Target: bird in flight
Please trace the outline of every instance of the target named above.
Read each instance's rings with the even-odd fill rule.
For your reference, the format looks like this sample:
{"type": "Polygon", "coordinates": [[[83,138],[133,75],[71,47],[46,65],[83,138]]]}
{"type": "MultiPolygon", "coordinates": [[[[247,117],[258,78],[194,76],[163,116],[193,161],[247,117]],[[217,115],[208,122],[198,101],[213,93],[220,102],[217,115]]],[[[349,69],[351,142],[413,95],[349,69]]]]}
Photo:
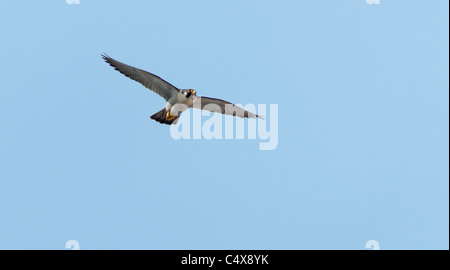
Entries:
{"type": "Polygon", "coordinates": [[[196,91],[192,89],[179,89],[158,76],[143,70],[127,65],[112,58],[105,54],[102,54],[102,58],[117,71],[130,78],[140,83],[147,88],[159,95],[166,100],[166,106],[161,110],[150,117],[152,119],[160,123],[169,125],[176,124],[182,112],[188,108],[194,108],[214,112],[218,112],[223,114],[237,116],[243,118],[259,118],[263,119],[263,117],[248,111],[232,103],[220,99],[197,96],[196,91]]]}

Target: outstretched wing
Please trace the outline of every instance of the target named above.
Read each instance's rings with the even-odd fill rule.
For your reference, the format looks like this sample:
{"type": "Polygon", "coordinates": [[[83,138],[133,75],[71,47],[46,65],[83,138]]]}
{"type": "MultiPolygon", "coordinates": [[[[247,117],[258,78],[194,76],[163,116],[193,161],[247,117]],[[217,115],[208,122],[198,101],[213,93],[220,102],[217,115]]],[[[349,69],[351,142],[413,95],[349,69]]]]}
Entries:
{"type": "Polygon", "coordinates": [[[243,118],[259,118],[264,119],[263,117],[248,111],[232,103],[219,99],[212,98],[206,97],[196,96],[193,103],[193,108],[214,112],[216,112],[228,115],[237,116],[243,118]]]}
{"type": "Polygon", "coordinates": [[[176,87],[154,74],[148,72],[125,64],[114,59],[110,57],[103,53],[102,57],[107,63],[113,67],[118,71],[124,75],[142,84],[142,85],[156,93],[162,97],[167,101],[179,91],[176,87]]]}

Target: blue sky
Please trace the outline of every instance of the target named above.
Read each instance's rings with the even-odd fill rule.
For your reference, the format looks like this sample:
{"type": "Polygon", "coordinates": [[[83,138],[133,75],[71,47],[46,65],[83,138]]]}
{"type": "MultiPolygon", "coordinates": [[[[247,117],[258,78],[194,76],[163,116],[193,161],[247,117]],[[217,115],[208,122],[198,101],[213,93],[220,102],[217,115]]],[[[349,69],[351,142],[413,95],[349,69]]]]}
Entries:
{"type": "Polygon", "coordinates": [[[64,1],[0,1],[1,61],[0,108],[0,249],[64,249],[67,240],[78,240],[81,249],[365,249],[366,241],[377,240],[381,249],[449,249],[449,1],[381,0],[379,5],[369,5],[363,0],[341,1],[143,1],[80,0],[80,5],[69,5],[64,1]],[[271,151],[259,151],[259,140],[173,140],[169,127],[148,119],[165,105],[163,99],[109,67],[100,57],[101,53],[157,74],[180,88],[194,88],[200,94],[243,104],[278,104],[278,147],[271,151]]]}

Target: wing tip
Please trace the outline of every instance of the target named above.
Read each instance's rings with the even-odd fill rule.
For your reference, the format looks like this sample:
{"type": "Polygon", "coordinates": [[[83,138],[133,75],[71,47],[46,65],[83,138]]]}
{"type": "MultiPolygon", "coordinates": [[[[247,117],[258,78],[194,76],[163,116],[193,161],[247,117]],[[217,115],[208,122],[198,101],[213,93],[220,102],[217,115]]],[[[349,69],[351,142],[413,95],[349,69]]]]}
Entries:
{"type": "Polygon", "coordinates": [[[102,59],[109,63],[112,58],[105,53],[102,53],[101,55],[102,59]]]}

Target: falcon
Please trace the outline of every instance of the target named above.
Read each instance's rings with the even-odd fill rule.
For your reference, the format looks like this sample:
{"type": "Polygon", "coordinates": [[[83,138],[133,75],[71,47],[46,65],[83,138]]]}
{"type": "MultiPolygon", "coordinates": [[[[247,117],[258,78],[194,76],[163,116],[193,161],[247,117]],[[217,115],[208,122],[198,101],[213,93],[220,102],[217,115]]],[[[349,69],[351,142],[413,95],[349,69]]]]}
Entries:
{"type": "Polygon", "coordinates": [[[136,81],[157,94],[166,100],[166,106],[158,112],[152,115],[150,118],[160,123],[169,125],[176,124],[182,112],[189,108],[193,108],[235,116],[243,118],[259,118],[263,119],[263,117],[248,111],[234,104],[224,100],[213,98],[197,96],[195,89],[179,89],[158,76],[149,72],[127,65],[112,58],[105,54],[101,54],[102,58],[115,69],[127,77],[136,81]]]}

